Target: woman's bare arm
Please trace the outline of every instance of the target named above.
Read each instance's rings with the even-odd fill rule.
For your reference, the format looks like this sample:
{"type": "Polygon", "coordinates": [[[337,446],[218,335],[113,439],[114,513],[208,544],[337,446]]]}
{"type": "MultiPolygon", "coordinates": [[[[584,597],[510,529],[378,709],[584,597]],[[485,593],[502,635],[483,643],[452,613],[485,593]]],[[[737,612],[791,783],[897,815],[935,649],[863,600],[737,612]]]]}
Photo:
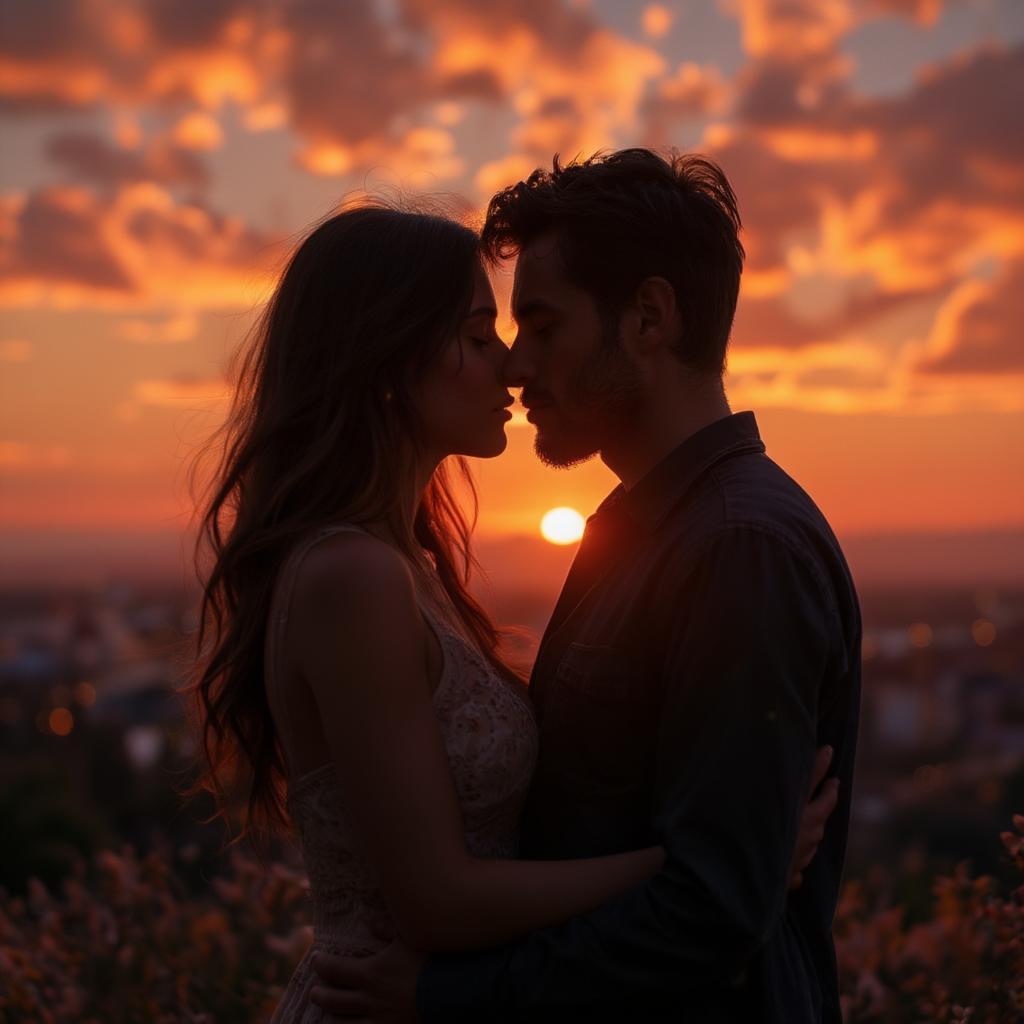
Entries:
{"type": "Polygon", "coordinates": [[[313,690],[357,842],[379,883],[400,933],[410,945],[432,951],[490,946],[593,909],[656,873],[664,858],[660,847],[617,855],[567,861],[523,861],[474,858],[466,851],[462,818],[432,700],[424,652],[424,626],[418,610],[411,574],[403,559],[385,543],[359,534],[344,534],[318,545],[303,564],[293,599],[294,647],[301,671],[313,690]]]}

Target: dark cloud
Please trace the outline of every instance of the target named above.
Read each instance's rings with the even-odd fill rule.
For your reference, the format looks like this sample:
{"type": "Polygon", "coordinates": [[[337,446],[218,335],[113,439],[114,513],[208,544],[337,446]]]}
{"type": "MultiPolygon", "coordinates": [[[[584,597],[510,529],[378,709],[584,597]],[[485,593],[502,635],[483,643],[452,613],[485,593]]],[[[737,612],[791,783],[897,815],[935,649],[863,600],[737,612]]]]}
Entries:
{"type": "Polygon", "coordinates": [[[815,182],[820,180],[814,168],[787,160],[775,153],[752,134],[740,133],[710,150],[711,155],[720,163],[736,193],[744,230],[742,238],[747,252],[746,269],[756,271],[780,270],[786,268],[787,232],[816,226],[820,205],[816,198],[815,182]]]}
{"type": "Polygon", "coordinates": [[[188,48],[203,47],[220,38],[233,18],[251,11],[253,7],[251,0],[149,0],[145,5],[147,19],[153,33],[163,46],[170,48],[188,48]]]}
{"type": "Polygon", "coordinates": [[[802,125],[820,126],[846,106],[850,99],[841,65],[831,53],[823,58],[815,56],[791,62],[770,58],[755,61],[744,68],[738,76],[738,100],[735,111],[736,118],[749,127],[770,127],[802,125]]]}
{"type": "Polygon", "coordinates": [[[392,32],[378,18],[373,4],[366,0],[337,3],[332,0],[298,0],[281,11],[281,25],[293,37],[285,77],[293,128],[316,140],[329,140],[351,144],[392,133],[392,119],[422,101],[425,93],[430,93],[430,75],[423,56],[397,43],[392,32]]]}
{"type": "Polygon", "coordinates": [[[439,96],[454,99],[472,99],[494,101],[502,99],[504,91],[500,80],[492,70],[480,68],[470,71],[440,76],[436,86],[439,96]]]}
{"type": "Polygon", "coordinates": [[[86,8],[76,0],[34,0],[30,3],[13,0],[5,0],[0,5],[0,54],[29,58],[48,57],[54,54],[65,55],[76,52],[84,52],[96,38],[86,8]]]}
{"type": "Polygon", "coordinates": [[[128,292],[134,289],[133,277],[113,251],[103,233],[101,221],[94,208],[81,193],[70,193],[56,189],[48,189],[29,197],[15,219],[16,236],[4,254],[3,278],[34,279],[54,283],[71,283],[97,289],[128,292]]]}
{"type": "Polygon", "coordinates": [[[208,185],[209,173],[204,162],[191,151],[164,140],[157,142],[142,151],[126,150],[116,146],[97,134],[89,132],[68,132],[52,137],[46,145],[47,155],[66,170],[75,179],[109,188],[128,183],[147,181],[170,185],[181,184],[200,189],[208,185]]]}
{"type": "Polygon", "coordinates": [[[544,0],[429,0],[401,0],[402,21],[411,29],[430,35],[441,21],[447,21],[499,35],[514,30],[527,30],[536,35],[548,49],[570,56],[580,53],[600,25],[586,8],[544,0]]]}
{"type": "Polygon", "coordinates": [[[990,201],[1000,194],[1018,204],[1024,196],[1024,132],[1019,130],[1021,86],[1024,81],[1024,44],[1007,50],[987,49],[964,55],[948,64],[930,70],[908,95],[893,101],[860,104],[849,116],[850,122],[880,132],[880,157],[894,184],[902,186],[887,213],[901,220],[923,205],[947,196],[967,207],[990,201]]]}

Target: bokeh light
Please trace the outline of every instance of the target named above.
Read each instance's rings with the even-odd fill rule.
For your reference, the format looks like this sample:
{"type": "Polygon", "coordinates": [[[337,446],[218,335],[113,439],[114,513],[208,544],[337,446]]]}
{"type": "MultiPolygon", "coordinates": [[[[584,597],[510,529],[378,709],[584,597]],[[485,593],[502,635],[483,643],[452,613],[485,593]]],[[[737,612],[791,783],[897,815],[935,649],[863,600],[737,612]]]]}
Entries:
{"type": "Polygon", "coordinates": [[[933,631],[930,625],[926,623],[919,622],[911,625],[908,630],[908,635],[911,645],[918,649],[926,649],[932,644],[933,638],[933,631]]]}
{"type": "Polygon", "coordinates": [[[74,691],[74,697],[76,702],[83,707],[91,707],[95,704],[96,698],[96,692],[95,688],[90,682],[82,681],[75,686],[74,691]]]}
{"type": "Polygon", "coordinates": [[[62,707],[58,707],[51,710],[48,719],[49,730],[58,736],[68,736],[74,727],[74,721],[73,716],[69,709],[62,707]]]}
{"type": "Polygon", "coordinates": [[[980,647],[989,647],[995,642],[997,632],[995,625],[990,621],[983,619],[978,619],[972,625],[972,635],[975,643],[980,647]]]}

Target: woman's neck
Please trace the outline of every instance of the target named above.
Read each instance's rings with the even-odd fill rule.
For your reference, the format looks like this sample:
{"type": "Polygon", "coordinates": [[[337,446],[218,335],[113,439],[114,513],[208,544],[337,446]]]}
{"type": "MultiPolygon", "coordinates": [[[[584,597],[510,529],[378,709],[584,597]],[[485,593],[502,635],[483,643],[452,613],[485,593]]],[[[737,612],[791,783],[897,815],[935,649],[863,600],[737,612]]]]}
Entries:
{"type": "Polygon", "coordinates": [[[412,472],[406,475],[399,491],[397,506],[393,515],[366,521],[362,524],[371,534],[404,551],[408,544],[403,542],[403,538],[413,538],[415,520],[426,489],[442,458],[430,456],[423,456],[417,460],[412,472]]]}

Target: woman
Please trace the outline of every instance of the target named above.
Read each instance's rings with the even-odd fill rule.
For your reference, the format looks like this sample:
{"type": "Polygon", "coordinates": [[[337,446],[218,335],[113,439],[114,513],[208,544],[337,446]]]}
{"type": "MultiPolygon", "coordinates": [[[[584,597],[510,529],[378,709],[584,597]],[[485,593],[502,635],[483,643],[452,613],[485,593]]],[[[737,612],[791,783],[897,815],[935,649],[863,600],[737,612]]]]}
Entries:
{"type": "Polygon", "coordinates": [[[430,951],[492,945],[594,908],[654,873],[664,860],[660,847],[572,862],[515,861],[517,820],[536,757],[536,731],[525,687],[503,658],[498,630],[468,592],[469,533],[447,472],[451,463],[465,475],[464,456],[493,457],[503,452],[511,397],[500,381],[506,349],[495,332],[495,304],[472,231],[446,218],[366,204],[340,212],[317,227],[295,252],[243,359],[222,458],[203,520],[203,536],[215,556],[205,581],[197,674],[189,689],[198,711],[208,765],[203,784],[222,799],[231,780],[249,778],[247,828],[297,826],[314,903],[314,939],[273,1018],[278,1022],[328,1019],[309,999],[315,950],[357,955],[379,949],[397,934],[414,947],[430,951]]]}

